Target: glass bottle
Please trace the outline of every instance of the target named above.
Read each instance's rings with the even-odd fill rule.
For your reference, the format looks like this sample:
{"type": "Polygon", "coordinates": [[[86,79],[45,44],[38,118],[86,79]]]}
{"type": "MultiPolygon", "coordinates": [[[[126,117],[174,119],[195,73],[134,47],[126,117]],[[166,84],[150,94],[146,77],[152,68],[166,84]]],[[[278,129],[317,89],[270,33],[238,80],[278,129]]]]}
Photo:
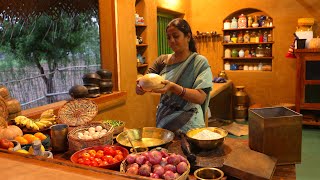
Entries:
{"type": "Polygon", "coordinates": [[[260,29],[258,33],[259,41],[259,42],[263,42],[263,35],[260,29]]]}
{"type": "Polygon", "coordinates": [[[249,16],[248,19],[248,27],[252,27],[253,20],[251,16],[249,16]]]}
{"type": "Polygon", "coordinates": [[[233,29],[237,29],[238,26],[237,21],[237,20],[234,16],[231,23],[231,28],[233,29]]]}
{"type": "Polygon", "coordinates": [[[238,19],[238,25],[237,23],[238,27],[239,28],[247,28],[247,20],[245,15],[243,14],[241,14],[238,19]]]}
{"type": "Polygon", "coordinates": [[[253,30],[250,35],[250,42],[253,43],[256,41],[256,34],[253,30]]]}
{"type": "Polygon", "coordinates": [[[244,42],[245,43],[249,43],[250,41],[250,37],[248,29],[245,33],[243,38],[244,42]]]}
{"type": "Polygon", "coordinates": [[[225,48],[225,53],[224,57],[226,58],[230,58],[231,56],[231,51],[228,47],[226,50],[225,48]]]}
{"type": "Polygon", "coordinates": [[[251,56],[252,57],[256,57],[256,52],[254,48],[252,47],[250,52],[251,56]]]}
{"type": "Polygon", "coordinates": [[[264,51],[262,45],[260,44],[256,49],[256,57],[263,57],[264,55],[264,51]]]}
{"type": "Polygon", "coordinates": [[[268,42],[268,32],[266,30],[263,35],[263,42],[268,42]]]}
{"type": "Polygon", "coordinates": [[[233,43],[237,43],[238,39],[236,35],[236,32],[234,32],[231,38],[231,40],[233,43]]]}
{"type": "Polygon", "coordinates": [[[226,62],[224,65],[224,70],[230,70],[230,66],[229,62],[226,62]]]}
{"type": "Polygon", "coordinates": [[[244,32],[239,32],[238,37],[238,43],[243,43],[244,42],[243,33],[244,32]]]}
{"type": "Polygon", "coordinates": [[[273,39],[271,32],[269,32],[268,36],[268,40],[266,41],[270,42],[274,40],[273,39]]]}
{"type": "Polygon", "coordinates": [[[266,45],[265,49],[265,53],[264,53],[266,57],[271,57],[272,55],[272,51],[270,45],[268,45],[270,44],[266,45]]]}

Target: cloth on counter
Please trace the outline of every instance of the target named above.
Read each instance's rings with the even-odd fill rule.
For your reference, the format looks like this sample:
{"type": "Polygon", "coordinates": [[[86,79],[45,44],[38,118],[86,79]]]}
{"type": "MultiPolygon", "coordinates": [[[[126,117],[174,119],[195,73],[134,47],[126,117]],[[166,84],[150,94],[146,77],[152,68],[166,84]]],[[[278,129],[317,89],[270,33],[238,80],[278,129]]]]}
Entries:
{"type": "Polygon", "coordinates": [[[220,127],[224,129],[227,131],[232,134],[237,136],[248,135],[248,125],[243,124],[239,124],[235,122],[232,123],[228,125],[220,127]]]}
{"type": "Polygon", "coordinates": [[[213,82],[216,83],[225,83],[227,80],[225,78],[221,77],[214,77],[213,82]]]}

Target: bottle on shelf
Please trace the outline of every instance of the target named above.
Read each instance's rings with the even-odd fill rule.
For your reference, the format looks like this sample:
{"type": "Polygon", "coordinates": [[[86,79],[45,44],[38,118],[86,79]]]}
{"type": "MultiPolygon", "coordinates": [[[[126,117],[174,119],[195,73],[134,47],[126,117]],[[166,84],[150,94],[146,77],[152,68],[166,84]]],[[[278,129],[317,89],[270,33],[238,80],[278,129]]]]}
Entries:
{"type": "Polygon", "coordinates": [[[259,41],[259,42],[263,42],[263,35],[260,29],[258,33],[259,41]]]}
{"type": "Polygon", "coordinates": [[[264,55],[264,50],[261,44],[256,48],[256,57],[263,57],[264,55]]]}
{"type": "Polygon", "coordinates": [[[231,29],[231,22],[228,18],[226,21],[225,19],[224,25],[224,29],[231,29]]]}
{"type": "Polygon", "coordinates": [[[231,40],[231,39],[230,35],[227,31],[224,36],[224,41],[225,43],[229,43],[231,40]]]}
{"type": "Polygon", "coordinates": [[[237,49],[233,49],[231,53],[231,56],[234,57],[238,57],[239,53],[238,55],[238,50],[237,49]]]}
{"type": "Polygon", "coordinates": [[[241,30],[238,34],[238,43],[243,43],[244,42],[243,33],[241,30]]]}
{"type": "Polygon", "coordinates": [[[256,28],[254,27],[259,27],[258,18],[258,16],[255,16],[254,21],[252,24],[252,27],[256,28]]]}
{"type": "Polygon", "coordinates": [[[263,35],[263,42],[268,42],[268,32],[266,30],[263,35]]]}
{"type": "Polygon", "coordinates": [[[224,70],[230,70],[230,63],[228,62],[227,61],[224,65],[224,70]]]}
{"type": "Polygon", "coordinates": [[[237,21],[237,20],[234,16],[231,23],[231,28],[233,29],[237,29],[238,26],[237,21]]]}
{"type": "Polygon", "coordinates": [[[253,20],[251,16],[248,16],[248,27],[252,27],[253,20]]]}
{"type": "Polygon", "coordinates": [[[267,41],[269,42],[273,41],[273,38],[271,32],[269,32],[268,35],[267,41]]]}
{"type": "Polygon", "coordinates": [[[252,43],[256,42],[256,34],[253,30],[250,35],[250,43],[252,43]]]}
{"type": "Polygon", "coordinates": [[[265,51],[264,56],[267,57],[272,57],[272,52],[271,48],[269,44],[267,44],[265,48],[265,51]]]}
{"type": "Polygon", "coordinates": [[[231,51],[228,47],[226,50],[225,48],[225,52],[224,57],[226,58],[230,58],[231,56],[231,51]]]}
{"type": "Polygon", "coordinates": [[[243,14],[241,14],[238,19],[238,25],[237,23],[238,27],[239,28],[247,28],[247,19],[245,15],[243,14]]]}
{"type": "Polygon", "coordinates": [[[238,41],[238,39],[236,35],[236,32],[234,32],[231,38],[231,40],[233,43],[237,43],[238,41]]]}
{"type": "Polygon", "coordinates": [[[244,51],[245,50],[241,49],[239,51],[239,57],[244,57],[244,51]]]}
{"type": "Polygon", "coordinates": [[[247,30],[244,35],[243,37],[244,43],[249,43],[250,42],[250,38],[249,31],[247,30]]]}

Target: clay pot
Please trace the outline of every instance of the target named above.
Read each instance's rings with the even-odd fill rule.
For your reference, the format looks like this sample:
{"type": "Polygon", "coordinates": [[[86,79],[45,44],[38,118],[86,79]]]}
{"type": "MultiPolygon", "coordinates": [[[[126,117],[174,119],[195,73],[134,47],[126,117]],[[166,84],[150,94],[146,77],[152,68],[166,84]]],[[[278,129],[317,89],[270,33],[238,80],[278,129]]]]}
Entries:
{"type": "Polygon", "coordinates": [[[87,85],[96,84],[94,85],[99,85],[101,79],[100,75],[99,75],[96,73],[88,73],[86,74],[82,77],[83,81],[84,84],[87,85]]]}
{"type": "Polygon", "coordinates": [[[96,72],[101,78],[102,79],[111,79],[112,77],[112,72],[105,69],[101,69],[96,72]]]}
{"type": "Polygon", "coordinates": [[[89,93],[88,94],[88,90],[85,86],[81,85],[75,85],[71,87],[69,91],[69,94],[71,97],[76,99],[77,98],[85,98],[89,93]]]}
{"type": "Polygon", "coordinates": [[[100,89],[100,93],[103,94],[107,94],[112,93],[113,84],[111,80],[106,79],[102,79],[100,82],[100,87],[99,85],[100,89]]]}

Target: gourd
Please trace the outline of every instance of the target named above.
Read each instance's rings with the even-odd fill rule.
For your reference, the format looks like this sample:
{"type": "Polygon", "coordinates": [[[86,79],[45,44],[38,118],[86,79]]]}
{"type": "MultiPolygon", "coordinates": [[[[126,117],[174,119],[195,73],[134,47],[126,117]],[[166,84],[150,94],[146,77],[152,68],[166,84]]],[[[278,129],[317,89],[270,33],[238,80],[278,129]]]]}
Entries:
{"type": "Polygon", "coordinates": [[[318,37],[316,38],[314,38],[310,40],[309,44],[309,48],[312,48],[310,49],[315,48],[320,48],[320,38],[318,37]]]}
{"type": "Polygon", "coordinates": [[[165,85],[161,83],[164,79],[163,77],[157,74],[153,73],[150,73],[143,76],[139,79],[139,84],[144,91],[151,91],[155,89],[159,89],[164,87],[165,85]]]}
{"type": "Polygon", "coordinates": [[[0,139],[3,138],[10,140],[14,140],[14,138],[18,136],[22,136],[23,134],[22,130],[17,126],[13,125],[8,125],[5,119],[1,117],[0,118],[0,139]]]}

